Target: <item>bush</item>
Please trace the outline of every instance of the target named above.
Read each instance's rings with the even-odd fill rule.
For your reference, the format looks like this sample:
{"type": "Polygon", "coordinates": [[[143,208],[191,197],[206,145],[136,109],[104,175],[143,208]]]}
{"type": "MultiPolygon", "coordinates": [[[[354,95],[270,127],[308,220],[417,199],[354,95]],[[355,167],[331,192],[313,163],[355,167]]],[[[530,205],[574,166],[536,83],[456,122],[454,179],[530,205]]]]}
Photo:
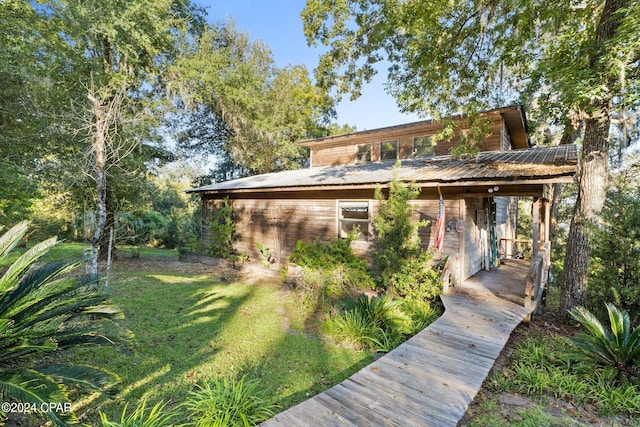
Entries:
{"type": "Polygon", "coordinates": [[[569,401],[576,405],[590,404],[595,406],[600,414],[609,415],[628,414],[633,417],[640,415],[640,387],[636,384],[621,384],[614,381],[615,373],[612,375],[609,369],[594,365],[589,368],[579,364],[573,364],[568,356],[570,349],[570,342],[562,337],[543,335],[530,337],[518,343],[511,357],[512,365],[500,371],[494,371],[487,382],[495,392],[515,392],[540,397],[551,396],[569,401]]]}
{"type": "Polygon", "coordinates": [[[352,295],[356,289],[371,289],[376,285],[367,269],[364,261],[356,256],[351,248],[351,239],[337,239],[329,244],[324,244],[318,241],[311,243],[297,242],[295,252],[289,257],[290,261],[302,266],[302,291],[316,300],[319,296],[334,299],[352,295]]]}
{"type": "Polygon", "coordinates": [[[389,280],[388,289],[390,292],[399,297],[414,301],[433,301],[442,291],[442,284],[440,279],[444,263],[433,264],[433,252],[426,251],[415,257],[408,259],[404,265],[396,272],[392,274],[389,280]]]}
{"type": "Polygon", "coordinates": [[[634,323],[640,321],[640,189],[632,190],[625,188],[624,183],[618,185],[617,189],[609,192],[601,215],[602,223],[595,227],[592,240],[593,247],[588,291],[588,308],[600,317],[607,315],[602,306],[602,301],[611,301],[618,307],[627,311],[634,323]]]}
{"type": "Polygon", "coordinates": [[[413,222],[411,218],[413,211],[409,201],[414,199],[419,195],[420,189],[414,185],[406,185],[398,180],[399,162],[394,169],[394,175],[389,185],[389,193],[386,199],[380,187],[376,188],[375,197],[380,203],[379,211],[373,220],[377,241],[374,256],[384,287],[393,274],[403,269],[409,261],[420,255],[421,249],[418,228],[428,225],[428,221],[413,222]]]}
{"type": "Polygon", "coordinates": [[[410,318],[400,308],[402,302],[386,295],[369,297],[365,294],[361,294],[357,297],[344,299],[341,311],[328,322],[327,332],[336,338],[342,344],[360,350],[366,349],[381,352],[388,352],[406,339],[406,335],[410,330],[410,318]]]}
{"type": "Polygon", "coordinates": [[[145,211],[129,212],[120,214],[117,221],[118,225],[118,234],[117,239],[119,243],[131,246],[131,253],[134,258],[139,258],[141,248],[149,243],[158,236],[164,234],[169,222],[157,211],[145,211]]]}
{"type": "Polygon", "coordinates": [[[233,220],[233,211],[228,198],[225,198],[219,208],[213,212],[212,216],[206,223],[210,236],[210,245],[208,249],[211,256],[228,259],[233,253],[233,240],[235,233],[235,224],[233,220]]]}
{"type": "Polygon", "coordinates": [[[247,380],[243,376],[240,380],[216,379],[212,384],[206,383],[190,393],[188,398],[184,405],[190,413],[193,420],[193,425],[197,427],[217,427],[252,426],[270,418],[274,415],[276,406],[267,402],[265,389],[256,381],[247,380]]]}
{"type": "Polygon", "coordinates": [[[634,378],[638,380],[637,376],[639,372],[640,358],[640,328],[633,329],[627,312],[619,309],[612,304],[607,303],[606,307],[609,317],[609,329],[605,328],[601,322],[590,312],[586,308],[578,307],[570,310],[570,315],[588,330],[574,337],[572,341],[578,350],[571,354],[574,359],[584,363],[612,368],[616,370],[618,379],[624,378],[629,379],[634,378]]]}

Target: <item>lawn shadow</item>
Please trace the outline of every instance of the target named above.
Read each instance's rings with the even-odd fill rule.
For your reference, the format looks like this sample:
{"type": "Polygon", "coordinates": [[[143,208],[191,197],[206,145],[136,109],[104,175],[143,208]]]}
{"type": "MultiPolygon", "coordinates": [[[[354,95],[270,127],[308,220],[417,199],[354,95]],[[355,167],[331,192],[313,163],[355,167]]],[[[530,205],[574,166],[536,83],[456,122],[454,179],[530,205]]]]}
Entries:
{"type": "MultiPolygon", "coordinates": [[[[133,355],[120,354],[111,348],[91,349],[80,356],[91,357],[91,363],[117,373],[123,378],[122,385],[115,394],[116,399],[102,401],[99,409],[118,419],[125,402],[133,409],[141,398],[147,397],[151,403],[160,399],[179,404],[203,374],[200,369],[207,360],[212,360],[221,349],[217,342],[219,336],[224,332],[229,320],[254,296],[255,286],[230,286],[221,282],[218,278],[206,275],[186,276],[167,274],[127,274],[114,277],[110,291],[114,301],[125,313],[123,324],[135,334],[133,355]]],[[[93,422],[98,414],[87,414],[93,422]]],[[[96,408],[95,401],[89,407],[96,408]]]]}

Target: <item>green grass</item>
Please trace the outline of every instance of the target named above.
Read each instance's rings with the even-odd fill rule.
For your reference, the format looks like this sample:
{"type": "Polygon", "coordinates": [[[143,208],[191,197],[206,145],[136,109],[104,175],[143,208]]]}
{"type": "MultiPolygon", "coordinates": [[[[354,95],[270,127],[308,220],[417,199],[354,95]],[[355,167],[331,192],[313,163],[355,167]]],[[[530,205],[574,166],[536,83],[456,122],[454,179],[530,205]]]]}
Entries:
{"type": "MultiPolygon", "coordinates": [[[[317,339],[295,334],[287,334],[283,325],[284,318],[280,307],[291,306],[292,295],[277,285],[255,285],[243,283],[227,283],[214,276],[164,273],[118,272],[116,265],[109,289],[113,300],[127,314],[123,324],[135,334],[136,349],[133,354],[124,354],[111,349],[86,349],[73,355],[74,359],[90,361],[120,374],[122,380],[113,400],[99,398],[95,400],[77,398],[78,407],[95,423],[100,409],[115,419],[127,401],[132,405],[144,397],[151,405],[162,400],[173,406],[183,402],[196,385],[216,378],[246,376],[259,382],[266,388],[272,402],[285,409],[325,389],[347,377],[371,361],[370,353],[356,352],[328,345],[317,339]]],[[[68,254],[76,253],[77,247],[64,248],[68,254]]]]}

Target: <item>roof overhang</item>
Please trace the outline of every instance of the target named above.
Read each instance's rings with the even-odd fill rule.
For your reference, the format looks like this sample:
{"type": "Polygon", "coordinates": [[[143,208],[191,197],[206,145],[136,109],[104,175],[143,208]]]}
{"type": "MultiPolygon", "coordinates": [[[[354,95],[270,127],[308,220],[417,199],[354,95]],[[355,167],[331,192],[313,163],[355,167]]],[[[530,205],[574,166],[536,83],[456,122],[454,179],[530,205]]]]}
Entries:
{"type": "MultiPolygon", "coordinates": [[[[502,152],[481,152],[477,157],[465,159],[455,159],[450,156],[441,156],[429,158],[405,160],[398,171],[398,179],[405,182],[412,182],[423,188],[437,187],[466,188],[492,186],[507,186],[511,187],[571,182],[577,170],[577,152],[575,144],[561,146],[525,149],[502,152]]],[[[379,186],[386,187],[394,176],[394,163],[387,162],[356,165],[311,168],[265,174],[228,181],[189,190],[187,192],[205,195],[218,195],[260,193],[274,193],[371,189],[379,186]]]]}

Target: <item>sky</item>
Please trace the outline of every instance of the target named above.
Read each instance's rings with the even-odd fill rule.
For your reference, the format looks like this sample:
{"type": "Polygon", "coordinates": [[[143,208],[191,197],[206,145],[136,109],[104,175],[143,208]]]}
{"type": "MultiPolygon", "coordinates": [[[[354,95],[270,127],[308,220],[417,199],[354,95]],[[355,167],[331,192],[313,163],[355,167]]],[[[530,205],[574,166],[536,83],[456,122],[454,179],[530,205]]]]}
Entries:
{"type": "MultiPolygon", "coordinates": [[[[300,14],[305,5],[305,0],[194,0],[195,3],[207,8],[208,21],[212,23],[224,21],[228,17],[235,19],[237,28],[250,34],[251,40],[262,40],[271,48],[277,66],[296,65],[305,64],[311,74],[317,65],[322,49],[307,46],[300,14]]],[[[361,96],[354,103],[345,98],[337,106],[337,123],[355,126],[357,130],[373,129],[417,121],[422,119],[416,115],[401,113],[392,97],[384,92],[384,85],[386,77],[386,70],[382,69],[372,82],[363,87],[361,96]]]]}

